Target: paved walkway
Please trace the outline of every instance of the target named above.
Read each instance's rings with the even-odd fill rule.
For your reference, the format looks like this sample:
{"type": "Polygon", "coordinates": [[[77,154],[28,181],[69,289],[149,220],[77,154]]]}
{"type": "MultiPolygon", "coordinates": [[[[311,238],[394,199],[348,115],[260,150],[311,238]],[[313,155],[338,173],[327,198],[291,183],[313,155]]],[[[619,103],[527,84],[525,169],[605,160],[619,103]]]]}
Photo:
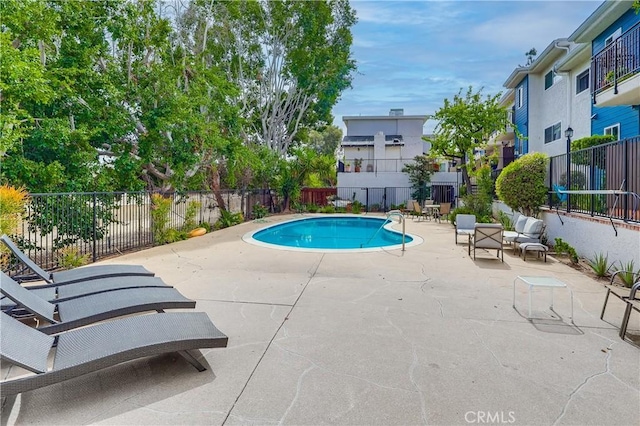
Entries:
{"type": "MultiPolygon", "coordinates": [[[[453,425],[497,423],[524,425],[640,425],[640,348],[618,338],[616,327],[624,308],[619,300],[611,300],[605,322],[598,319],[604,296],[603,285],[552,259],[547,263],[532,258],[524,262],[507,249],[504,264],[495,259],[495,253],[481,253],[475,263],[467,254],[466,245],[455,245],[451,224],[408,220],[407,231],[424,237],[424,243],[409,250],[353,254],[331,254],[282,251],[253,246],[242,241],[241,236],[265,223],[247,223],[183,242],[122,256],[109,263],[141,263],[198,303],[196,309],[207,312],[215,324],[229,336],[229,348],[202,351],[210,368],[200,374],[179,357],[167,355],[133,362],[27,393],[3,402],[2,424],[80,424],[155,425],[236,424],[453,425]],[[540,319],[527,320],[526,287],[517,285],[517,311],[512,308],[512,282],[517,275],[552,275],[570,285],[575,297],[575,327],[570,324],[568,291],[555,290],[555,316],[547,307],[548,296],[543,289],[535,292],[533,316],[540,319]]],[[[637,314],[629,328],[636,334],[640,328],[637,314]]],[[[270,224],[290,217],[267,217],[270,224]]]]}

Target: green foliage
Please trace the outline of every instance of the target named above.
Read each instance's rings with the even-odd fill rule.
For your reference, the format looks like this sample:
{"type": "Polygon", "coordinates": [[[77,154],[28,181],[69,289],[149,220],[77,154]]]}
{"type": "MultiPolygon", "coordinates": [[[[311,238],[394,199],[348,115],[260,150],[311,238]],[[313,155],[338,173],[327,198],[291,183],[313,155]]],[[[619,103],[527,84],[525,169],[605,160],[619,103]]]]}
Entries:
{"type": "Polygon", "coordinates": [[[212,228],[212,226],[210,223],[206,222],[201,222],[198,225],[198,227],[206,228],[205,229],[207,233],[211,232],[212,228]]]}
{"type": "Polygon", "coordinates": [[[478,203],[474,201],[478,199],[473,195],[469,195],[465,197],[465,205],[463,206],[457,207],[451,211],[450,216],[451,223],[454,224],[455,223],[455,219],[458,214],[472,214],[476,216],[476,222],[481,223],[492,223],[493,221],[490,208],[488,212],[483,203],[478,203]],[[469,199],[470,205],[466,204],[469,199]]]}
{"type": "Polygon", "coordinates": [[[327,126],[320,131],[312,130],[309,132],[308,137],[310,147],[315,150],[319,154],[333,157],[342,140],[342,130],[335,126],[327,126]]]}
{"type": "Polygon", "coordinates": [[[506,166],[496,180],[496,192],[499,198],[514,210],[518,211],[528,216],[534,216],[539,210],[540,206],[544,204],[547,196],[547,188],[545,184],[546,173],[548,164],[548,158],[546,154],[542,153],[531,153],[523,156],[506,166]]]}
{"type": "Polygon", "coordinates": [[[563,238],[555,238],[555,244],[554,249],[557,254],[567,254],[572,263],[577,264],[579,259],[577,253],[573,247],[566,242],[561,239],[563,238]]]}
{"type": "Polygon", "coordinates": [[[317,213],[319,209],[319,206],[315,204],[311,203],[306,205],[306,211],[308,211],[310,213],[317,213]]]}
{"type": "Polygon", "coordinates": [[[201,207],[201,203],[196,201],[191,201],[187,206],[185,214],[185,218],[182,230],[188,232],[198,227],[197,225],[196,218],[198,212],[201,207]]]}
{"type": "Polygon", "coordinates": [[[624,263],[619,260],[619,267],[613,267],[616,272],[620,271],[617,276],[623,284],[627,287],[632,287],[634,284],[640,277],[640,269],[635,270],[635,265],[633,260],[628,261],[630,262],[624,263]]]}
{"type": "Polygon", "coordinates": [[[252,210],[252,214],[254,219],[260,219],[265,217],[268,213],[268,209],[260,203],[256,203],[253,207],[252,210]]]}
{"type": "Polygon", "coordinates": [[[438,124],[435,129],[434,137],[424,139],[431,143],[431,154],[450,159],[458,159],[462,167],[462,177],[466,187],[470,189],[471,183],[467,169],[471,169],[471,163],[474,149],[483,147],[484,141],[488,139],[494,131],[503,132],[510,124],[508,120],[507,108],[500,104],[501,93],[491,96],[482,97],[482,88],[475,93],[470,86],[463,96],[462,88],[452,100],[445,99],[444,104],[432,117],[438,124]]]}
{"type": "Polygon", "coordinates": [[[356,200],[354,201],[353,201],[351,205],[352,213],[356,214],[360,214],[362,212],[364,205],[360,202],[356,200]]]}
{"type": "Polygon", "coordinates": [[[227,210],[220,210],[220,216],[214,225],[214,229],[218,230],[236,225],[242,223],[244,220],[243,214],[241,212],[235,213],[230,212],[227,210]]]}
{"type": "Polygon", "coordinates": [[[613,264],[614,263],[609,263],[608,259],[608,255],[602,253],[596,254],[594,252],[594,257],[588,260],[588,264],[594,272],[598,277],[606,277],[613,264]]]}
{"type": "Polygon", "coordinates": [[[511,219],[505,212],[500,210],[498,213],[498,220],[506,231],[513,231],[514,229],[514,225],[511,219]]]}
{"type": "MultiPolygon", "coordinates": [[[[572,170],[570,175],[571,179],[571,190],[578,190],[585,189],[587,181],[585,175],[582,171],[576,170],[572,170]]],[[[559,185],[563,186],[563,187],[567,188],[567,178],[566,173],[562,173],[559,178],[559,185]]]]}
{"type": "Polygon", "coordinates": [[[64,269],[71,269],[85,265],[89,262],[90,258],[90,254],[81,255],[76,247],[69,246],[61,249],[57,251],[57,259],[58,265],[64,269]]]}
{"type": "Polygon", "coordinates": [[[427,186],[431,179],[431,176],[434,170],[433,165],[433,160],[425,155],[422,155],[414,157],[414,162],[407,164],[403,167],[402,172],[408,174],[409,180],[412,190],[411,197],[416,200],[421,204],[430,196],[430,192],[427,186]]]}
{"type": "Polygon", "coordinates": [[[336,208],[332,205],[328,205],[324,206],[321,206],[323,207],[319,208],[318,212],[321,213],[329,214],[336,213],[336,208]]]}
{"type": "Polygon", "coordinates": [[[172,233],[168,227],[169,221],[169,216],[172,206],[172,198],[166,198],[159,194],[152,194],[151,199],[152,204],[151,207],[152,232],[155,243],[158,245],[169,243],[175,237],[172,233]]]}

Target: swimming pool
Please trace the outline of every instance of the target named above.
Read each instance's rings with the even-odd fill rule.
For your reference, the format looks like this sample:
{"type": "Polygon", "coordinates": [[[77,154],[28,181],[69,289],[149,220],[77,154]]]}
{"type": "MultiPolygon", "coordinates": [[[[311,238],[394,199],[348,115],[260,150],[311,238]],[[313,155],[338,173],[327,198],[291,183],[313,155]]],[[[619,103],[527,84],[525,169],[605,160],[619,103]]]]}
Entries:
{"type": "MultiPolygon", "coordinates": [[[[257,245],[288,250],[313,251],[372,251],[397,249],[402,247],[402,233],[390,228],[395,222],[382,218],[351,215],[332,215],[328,216],[317,216],[293,220],[270,226],[248,233],[243,237],[244,241],[257,245]]],[[[405,246],[413,246],[422,242],[422,238],[406,234],[405,239],[405,246]]]]}

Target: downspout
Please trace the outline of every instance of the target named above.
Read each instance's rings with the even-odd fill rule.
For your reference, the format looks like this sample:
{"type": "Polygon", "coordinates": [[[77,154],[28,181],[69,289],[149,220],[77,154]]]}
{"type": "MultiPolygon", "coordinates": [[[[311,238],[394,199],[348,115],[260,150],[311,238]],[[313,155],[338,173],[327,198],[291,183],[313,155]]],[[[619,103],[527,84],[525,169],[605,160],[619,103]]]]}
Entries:
{"type": "MultiPolygon", "coordinates": [[[[557,62],[553,67],[554,73],[561,75],[565,75],[567,78],[567,125],[564,127],[565,129],[570,126],[570,122],[572,117],[572,104],[571,100],[572,88],[572,81],[570,77],[570,71],[562,71],[564,72],[557,71],[557,62]]],[[[569,53],[570,49],[571,43],[564,41],[555,41],[554,48],[565,49],[567,54],[569,53]]]]}

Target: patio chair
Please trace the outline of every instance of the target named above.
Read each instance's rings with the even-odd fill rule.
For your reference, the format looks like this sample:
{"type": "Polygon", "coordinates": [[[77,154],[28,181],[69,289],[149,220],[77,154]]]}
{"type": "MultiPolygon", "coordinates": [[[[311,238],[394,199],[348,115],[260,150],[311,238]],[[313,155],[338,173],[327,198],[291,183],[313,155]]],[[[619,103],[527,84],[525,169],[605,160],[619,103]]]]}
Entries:
{"type": "Polygon", "coordinates": [[[421,218],[426,218],[426,216],[421,207],[418,201],[414,200],[412,200],[413,206],[412,216],[415,217],[413,218],[418,217],[418,221],[421,218]]]}
{"type": "Polygon", "coordinates": [[[5,365],[11,364],[29,371],[25,374],[0,381],[0,398],[28,391],[64,381],[125,362],[145,357],[177,352],[199,371],[205,371],[206,367],[198,360],[199,354],[191,352],[203,348],[227,347],[228,337],[218,330],[204,312],[179,312],[136,316],[120,319],[66,332],[56,336],[50,336],[37,329],[32,328],[5,314],[0,312],[0,357],[5,365]],[[55,351],[51,368],[47,365],[50,351],[55,351]]]}
{"type": "Polygon", "coordinates": [[[503,262],[503,256],[504,252],[503,247],[503,226],[500,224],[492,224],[480,223],[475,226],[473,235],[468,248],[469,256],[473,247],[473,259],[476,260],[476,249],[497,249],[497,256],[503,262]]]}
{"type": "Polygon", "coordinates": [[[441,218],[446,215],[446,219],[448,222],[448,216],[451,211],[451,204],[450,202],[446,202],[444,203],[440,203],[440,206],[438,210],[435,210],[435,213],[437,216],[438,221],[441,222],[441,218]]]}
{"type": "MultiPolygon", "coordinates": [[[[69,283],[65,285],[50,284],[38,285],[33,285],[25,288],[37,295],[41,298],[52,303],[56,303],[93,294],[128,288],[151,287],[172,287],[167,284],[158,277],[138,276],[125,276],[123,277],[114,277],[69,283]]],[[[0,309],[4,310],[16,308],[16,304],[10,299],[6,297],[0,297],[0,309]]]]}
{"type": "Polygon", "coordinates": [[[455,243],[458,244],[458,235],[462,235],[466,236],[469,241],[472,234],[473,235],[476,222],[476,216],[472,214],[459,214],[455,216],[455,243]]]}
{"type": "MultiPolygon", "coordinates": [[[[186,298],[173,287],[164,287],[129,288],[94,294],[54,303],[49,302],[23,287],[4,273],[0,271],[0,293],[12,300],[16,304],[18,309],[22,309],[47,324],[38,324],[38,329],[47,334],[52,334],[104,320],[126,315],[152,311],[162,312],[166,309],[191,309],[195,307],[195,301],[186,298]]],[[[11,310],[5,312],[11,314],[11,310]]]]}
{"type": "Polygon", "coordinates": [[[625,339],[627,329],[631,314],[633,310],[640,312],[640,296],[638,292],[640,289],[640,272],[618,270],[612,274],[609,285],[607,285],[607,291],[600,317],[601,321],[603,319],[609,296],[612,294],[626,303],[625,310],[621,324],[619,336],[623,339],[625,339]],[[616,286],[614,283],[617,275],[628,274],[631,278],[633,283],[631,288],[616,286]]]}
{"type": "Polygon", "coordinates": [[[60,285],[108,277],[127,276],[154,276],[155,274],[140,265],[98,265],[85,267],[69,270],[50,273],[43,270],[22,251],[16,245],[7,235],[1,235],[0,239],[12,253],[26,268],[31,270],[41,279],[50,284],[54,283],[60,285]]]}

